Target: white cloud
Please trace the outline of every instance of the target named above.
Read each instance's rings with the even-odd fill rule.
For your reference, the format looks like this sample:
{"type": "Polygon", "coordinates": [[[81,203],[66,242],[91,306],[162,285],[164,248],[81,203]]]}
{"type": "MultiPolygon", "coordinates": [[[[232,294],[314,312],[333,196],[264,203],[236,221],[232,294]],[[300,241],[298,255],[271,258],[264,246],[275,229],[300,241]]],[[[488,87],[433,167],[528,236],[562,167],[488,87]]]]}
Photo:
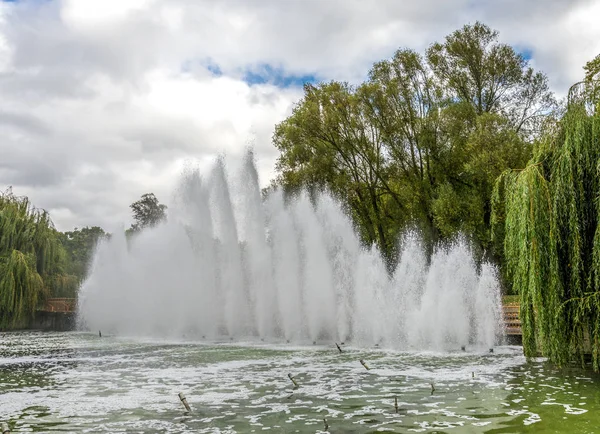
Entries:
{"type": "Polygon", "coordinates": [[[77,226],[98,224],[107,227],[129,220],[129,204],[145,192],[154,191],[161,201],[167,202],[182,166],[190,159],[206,160],[220,153],[239,156],[248,143],[254,143],[263,185],[272,177],[276,151],[270,143],[274,125],[286,117],[303,92],[298,86],[285,88],[269,84],[249,84],[242,79],[247,71],[260,72],[266,65],[294,76],[312,75],[322,79],[362,81],[373,62],[389,56],[402,45],[421,50],[465,23],[480,20],[499,30],[503,41],[532,53],[532,64],[548,73],[555,91],[564,94],[569,85],[581,77],[583,64],[600,52],[600,30],[594,20],[600,13],[600,1],[537,0],[533,1],[416,0],[412,1],[312,0],[71,0],[55,1],[20,0],[15,3],[0,2],[0,189],[12,184],[17,194],[27,194],[36,205],[49,209],[58,228],[65,230],[77,226]]]}

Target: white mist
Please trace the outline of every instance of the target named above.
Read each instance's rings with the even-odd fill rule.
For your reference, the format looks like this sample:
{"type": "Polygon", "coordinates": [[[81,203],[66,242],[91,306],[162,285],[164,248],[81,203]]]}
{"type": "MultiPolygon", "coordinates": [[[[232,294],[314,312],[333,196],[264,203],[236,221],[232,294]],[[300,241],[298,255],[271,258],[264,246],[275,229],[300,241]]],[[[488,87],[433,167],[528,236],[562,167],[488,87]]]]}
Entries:
{"type": "Polygon", "coordinates": [[[363,249],[350,221],[337,200],[322,192],[313,202],[306,192],[286,201],[281,191],[272,192],[263,202],[252,154],[248,153],[234,184],[229,183],[223,159],[219,159],[205,179],[196,170],[186,171],[178,191],[176,204],[170,208],[168,223],[145,230],[128,241],[119,232],[98,247],[89,276],[82,288],[79,301],[79,320],[83,327],[114,333],[174,337],[196,337],[280,340],[295,342],[344,341],[366,346],[375,345],[400,349],[456,350],[463,346],[491,347],[502,337],[500,288],[495,267],[487,263],[477,267],[467,242],[461,240],[437,249],[428,263],[420,237],[413,231],[404,236],[398,264],[390,277],[378,249],[363,249]]]}

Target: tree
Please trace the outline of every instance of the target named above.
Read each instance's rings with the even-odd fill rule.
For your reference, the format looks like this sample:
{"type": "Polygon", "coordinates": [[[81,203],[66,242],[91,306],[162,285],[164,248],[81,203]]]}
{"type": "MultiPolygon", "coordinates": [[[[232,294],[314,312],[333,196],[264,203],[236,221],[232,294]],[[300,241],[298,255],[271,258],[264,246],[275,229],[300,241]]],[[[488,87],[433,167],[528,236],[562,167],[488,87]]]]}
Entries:
{"type": "Polygon", "coordinates": [[[534,156],[525,169],[517,171],[505,171],[498,180],[494,191],[494,226],[503,229],[507,273],[521,297],[521,311],[524,351],[527,356],[535,356],[539,349],[552,361],[560,365],[570,361],[575,353],[582,355],[591,346],[594,370],[600,370],[600,201],[600,183],[598,175],[600,164],[600,104],[596,74],[589,74],[598,65],[592,61],[586,67],[586,80],[570,88],[567,112],[536,145],[534,156]]]}
{"type": "Polygon", "coordinates": [[[438,139],[440,112],[445,103],[443,89],[437,87],[423,58],[415,51],[402,49],[396,52],[392,59],[379,62],[374,65],[369,74],[369,81],[360,88],[369,121],[378,130],[381,143],[381,153],[387,156],[387,173],[390,178],[387,184],[395,187],[387,192],[399,204],[398,211],[405,213],[404,218],[397,218],[397,221],[411,222],[430,232],[435,226],[431,206],[435,186],[438,180],[436,166],[440,160],[441,144],[438,139]]]}
{"type": "Polygon", "coordinates": [[[334,82],[315,86],[305,85],[305,97],[287,120],[277,126],[274,136],[274,144],[282,153],[277,165],[280,173],[279,181],[289,190],[304,188],[317,189],[324,188],[347,200],[351,213],[360,224],[362,235],[368,244],[378,243],[384,252],[390,246],[387,233],[389,214],[385,210],[390,204],[386,202],[386,196],[391,196],[391,202],[395,202],[395,206],[403,205],[388,182],[381,138],[377,129],[367,118],[363,97],[347,84],[334,82]]]}
{"type": "Polygon", "coordinates": [[[0,195],[0,328],[11,328],[22,324],[33,315],[38,305],[45,297],[66,292],[75,293],[77,286],[77,279],[66,272],[66,255],[59,239],[59,233],[55,229],[47,212],[35,209],[26,197],[16,197],[10,189],[0,195]]]}
{"type": "Polygon", "coordinates": [[[97,226],[92,227],[85,227],[80,229],[76,228],[72,231],[65,232],[61,237],[61,242],[66,251],[68,262],[68,268],[69,274],[76,276],[80,283],[86,278],[95,248],[100,240],[111,237],[103,229],[97,226]]]}
{"type": "Polygon", "coordinates": [[[534,72],[522,54],[518,53],[509,45],[498,42],[498,32],[478,22],[473,25],[467,25],[447,36],[444,43],[435,43],[427,50],[427,58],[436,77],[454,98],[472,105],[477,115],[488,113],[498,113],[509,119],[516,132],[533,135],[539,133],[540,121],[555,104],[554,98],[548,87],[547,77],[541,72],[534,72]]]}
{"type": "Polygon", "coordinates": [[[163,204],[160,204],[154,193],[146,193],[141,196],[141,199],[135,202],[130,205],[133,214],[134,222],[131,227],[131,231],[135,232],[143,229],[147,227],[152,227],[166,220],[166,212],[167,206],[163,204]]]}
{"type": "Polygon", "coordinates": [[[542,115],[552,109],[553,98],[548,89],[545,75],[533,72],[524,58],[509,46],[497,43],[497,33],[478,23],[450,34],[444,43],[433,44],[425,56],[408,49],[399,49],[391,59],[377,62],[371,70],[367,81],[358,86],[335,82],[305,86],[303,99],[296,105],[291,116],[276,127],[273,142],[280,152],[276,167],[279,174],[275,183],[292,192],[302,188],[324,188],[334,193],[347,205],[366,244],[376,243],[388,258],[393,259],[397,235],[409,225],[419,227],[430,242],[455,236],[459,232],[468,232],[484,248],[503,247],[490,242],[491,191],[495,179],[507,168],[524,166],[531,155],[531,138],[539,135],[542,115]]]}

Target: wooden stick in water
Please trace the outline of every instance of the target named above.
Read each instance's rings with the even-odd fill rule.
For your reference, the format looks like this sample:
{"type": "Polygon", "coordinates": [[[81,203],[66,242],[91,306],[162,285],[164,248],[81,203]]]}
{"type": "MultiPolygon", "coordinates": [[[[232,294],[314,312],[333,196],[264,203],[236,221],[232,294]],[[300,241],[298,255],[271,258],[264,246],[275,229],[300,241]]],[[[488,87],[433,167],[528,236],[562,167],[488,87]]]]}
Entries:
{"type": "Polygon", "coordinates": [[[294,384],[295,388],[298,388],[299,386],[295,379],[293,377],[290,373],[288,373],[288,377],[292,382],[294,384]]]}
{"type": "Polygon", "coordinates": [[[361,364],[365,367],[366,370],[370,370],[370,369],[364,361],[365,360],[360,359],[362,360],[359,360],[361,364]]]}
{"type": "Polygon", "coordinates": [[[394,397],[395,401],[394,408],[395,406],[395,412],[398,413],[399,411],[398,402],[397,397],[394,397]]]}
{"type": "Polygon", "coordinates": [[[7,423],[6,422],[2,422],[0,426],[2,434],[10,434],[10,429],[7,423]]]}
{"type": "Polygon", "coordinates": [[[324,430],[327,431],[328,431],[329,427],[328,423],[326,419],[326,418],[323,419],[324,423],[324,430]]]}
{"type": "Polygon", "coordinates": [[[183,393],[180,392],[178,395],[181,401],[188,412],[191,412],[191,409],[188,403],[187,404],[187,400],[183,394],[183,393]]]}
{"type": "Polygon", "coordinates": [[[342,349],[341,348],[336,342],[335,344],[339,352],[342,353],[342,349]]]}

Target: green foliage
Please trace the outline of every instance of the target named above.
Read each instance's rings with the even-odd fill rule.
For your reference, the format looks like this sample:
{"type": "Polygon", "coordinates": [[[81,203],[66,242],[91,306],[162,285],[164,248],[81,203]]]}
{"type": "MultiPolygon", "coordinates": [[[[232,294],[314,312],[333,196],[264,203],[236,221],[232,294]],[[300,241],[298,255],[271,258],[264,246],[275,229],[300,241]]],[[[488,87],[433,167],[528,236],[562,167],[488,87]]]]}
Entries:
{"type": "Polygon", "coordinates": [[[166,212],[167,206],[163,204],[160,204],[154,193],[146,193],[141,196],[141,199],[135,202],[130,205],[133,214],[134,222],[131,227],[131,231],[134,232],[138,231],[146,227],[152,227],[165,220],[166,220],[166,212]]]}
{"type": "Polygon", "coordinates": [[[10,190],[0,195],[0,328],[10,328],[21,324],[31,316],[42,299],[61,290],[75,291],[77,281],[65,272],[65,253],[59,239],[59,233],[55,230],[47,212],[34,209],[26,198],[15,197],[10,190]]]}
{"type": "Polygon", "coordinates": [[[355,87],[346,83],[332,82],[305,86],[304,96],[290,116],[276,127],[273,142],[280,152],[276,167],[279,176],[275,182],[291,193],[301,188],[330,190],[346,204],[366,244],[376,243],[389,259],[393,258],[398,234],[409,225],[420,228],[430,241],[453,236],[462,231],[471,232],[483,247],[494,248],[490,241],[491,193],[495,179],[506,169],[523,167],[531,156],[530,139],[541,131],[540,116],[553,108],[553,100],[544,75],[533,71],[522,57],[508,46],[497,42],[497,33],[477,22],[449,35],[443,43],[434,43],[424,56],[411,50],[399,49],[391,59],[374,64],[367,81],[355,87]]]}
{"type": "Polygon", "coordinates": [[[538,143],[533,159],[523,171],[507,171],[499,178],[494,191],[495,211],[492,224],[494,228],[503,226],[507,273],[521,297],[521,310],[525,355],[532,356],[540,351],[556,364],[563,364],[572,359],[573,354],[582,354],[591,345],[595,370],[599,369],[600,327],[600,203],[598,199],[600,192],[599,171],[600,165],[600,112],[593,105],[595,94],[589,91],[595,88],[595,83],[585,82],[571,88],[568,109],[556,128],[550,130],[546,138],[538,143]]]}
{"type": "Polygon", "coordinates": [[[467,25],[447,36],[444,43],[435,43],[427,51],[428,61],[436,77],[453,97],[471,104],[478,115],[486,113],[499,113],[509,120],[517,132],[534,133],[539,127],[539,122],[548,108],[554,104],[553,98],[548,86],[547,78],[542,72],[534,72],[524,57],[508,45],[498,42],[498,32],[478,22],[473,25],[467,25]]]}
{"type": "MultiPolygon", "coordinates": [[[[60,239],[66,253],[67,259],[67,270],[69,274],[75,276],[80,284],[87,276],[94,251],[99,241],[110,236],[101,228],[97,226],[85,227],[80,229],[76,228],[72,231],[62,233],[60,239]]],[[[60,296],[68,297],[69,295],[65,294],[60,296]]],[[[59,286],[64,287],[64,285],[59,286]]]]}
{"type": "Polygon", "coordinates": [[[554,293],[563,290],[555,276],[549,276],[548,272],[557,262],[556,256],[552,254],[556,249],[550,216],[552,206],[548,183],[542,164],[530,164],[523,170],[506,172],[499,179],[494,195],[495,203],[500,202],[500,187],[504,182],[505,200],[505,218],[506,234],[504,240],[506,264],[508,272],[508,277],[521,296],[521,316],[524,352],[528,356],[533,356],[537,353],[536,332],[539,333],[541,343],[549,330],[548,317],[549,312],[556,312],[557,306],[556,301],[551,311],[548,303],[543,303],[547,288],[551,287],[554,293]],[[536,311],[539,316],[536,322],[536,311]],[[539,309],[543,304],[545,309],[539,309]]]}
{"type": "Polygon", "coordinates": [[[591,61],[586,64],[584,68],[585,72],[585,80],[586,90],[589,98],[592,102],[597,104],[600,100],[600,54],[591,61]]]}
{"type": "Polygon", "coordinates": [[[458,232],[471,234],[475,234],[484,229],[479,223],[483,221],[483,208],[480,195],[467,195],[461,190],[468,190],[468,188],[455,187],[448,183],[437,186],[435,193],[435,198],[431,204],[435,224],[442,237],[450,238],[458,232]]]}
{"type": "Polygon", "coordinates": [[[38,302],[38,298],[44,295],[44,285],[42,280],[35,267],[35,256],[32,254],[25,254],[17,250],[13,250],[8,256],[3,257],[0,261],[0,286],[1,290],[0,303],[0,328],[4,328],[16,325],[28,315],[33,315],[38,302]]]}
{"type": "Polygon", "coordinates": [[[389,247],[387,228],[392,210],[404,206],[390,183],[391,179],[386,172],[379,133],[369,121],[366,103],[368,89],[362,88],[357,91],[346,84],[333,82],[316,86],[305,86],[305,100],[296,107],[291,117],[275,128],[274,144],[282,152],[276,168],[281,172],[280,181],[291,192],[303,187],[314,189],[325,188],[347,200],[366,240],[370,243],[376,242],[385,248],[389,247]]]}

